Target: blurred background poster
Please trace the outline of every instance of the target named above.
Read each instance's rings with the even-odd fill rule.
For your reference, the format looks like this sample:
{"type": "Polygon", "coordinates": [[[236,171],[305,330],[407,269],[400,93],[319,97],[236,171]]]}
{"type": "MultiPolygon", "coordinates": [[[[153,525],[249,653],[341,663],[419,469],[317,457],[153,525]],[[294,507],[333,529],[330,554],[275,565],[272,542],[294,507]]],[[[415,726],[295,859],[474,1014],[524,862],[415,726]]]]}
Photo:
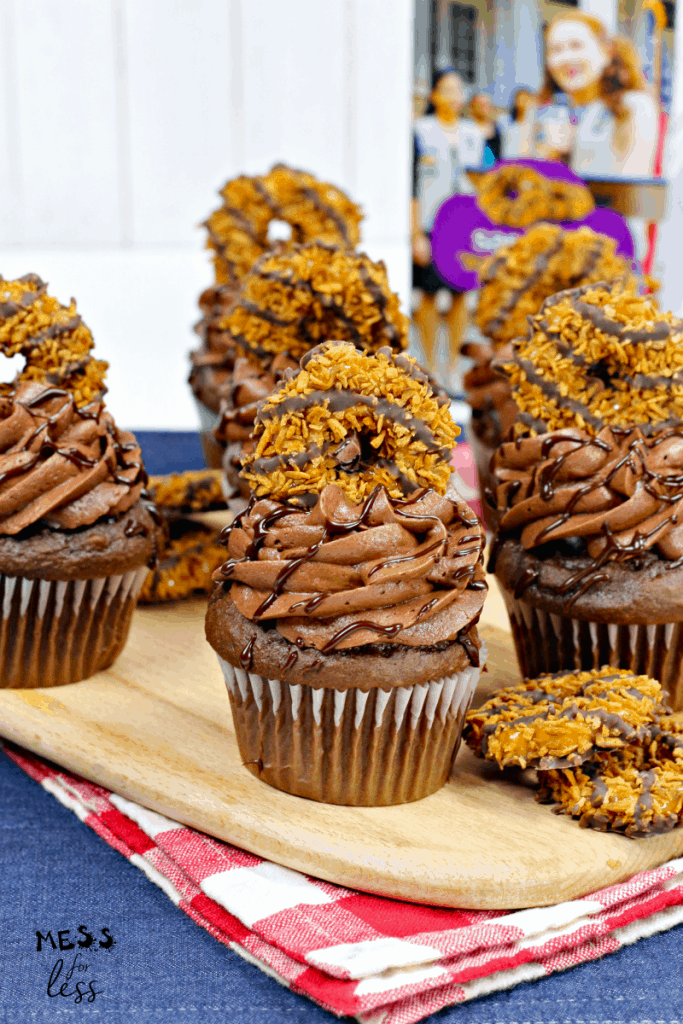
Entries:
{"type": "MultiPolygon", "coordinates": [[[[550,165],[561,166],[585,183],[595,210],[610,210],[625,221],[640,270],[657,278],[663,270],[657,259],[658,232],[666,207],[665,147],[673,92],[673,46],[675,3],[664,0],[545,0],[416,0],[414,25],[413,178],[411,221],[415,339],[423,358],[454,396],[462,392],[462,368],[458,357],[474,301],[473,287],[443,276],[432,258],[432,234],[439,209],[453,195],[476,196],[502,162],[524,162],[549,178],[557,178],[550,165]]],[[[536,219],[585,222],[579,214],[568,217],[550,208],[536,219]]],[[[488,235],[489,250],[510,240],[504,228],[488,235]]],[[[476,245],[469,270],[476,272],[476,245]]],[[[493,224],[500,223],[488,209],[493,224]]]]}

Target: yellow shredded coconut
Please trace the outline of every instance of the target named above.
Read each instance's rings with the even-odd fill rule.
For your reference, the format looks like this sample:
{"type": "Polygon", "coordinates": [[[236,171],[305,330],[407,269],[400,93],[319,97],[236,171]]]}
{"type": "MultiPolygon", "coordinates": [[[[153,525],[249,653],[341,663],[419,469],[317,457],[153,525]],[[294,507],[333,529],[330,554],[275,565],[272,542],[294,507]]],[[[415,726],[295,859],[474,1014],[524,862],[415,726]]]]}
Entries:
{"type": "Polygon", "coordinates": [[[263,257],[244,278],[239,301],[218,324],[218,329],[228,331],[245,349],[264,356],[284,351],[296,358],[326,339],[350,340],[364,348],[372,351],[389,344],[398,351],[407,347],[409,321],[400,310],[399,298],[389,287],[384,263],[371,261],[366,255],[312,243],[263,257]]]}
{"type": "Polygon", "coordinates": [[[75,300],[65,307],[55,298],[46,294],[46,285],[34,275],[27,275],[24,279],[9,281],[0,278],[0,350],[9,357],[19,354],[26,356],[26,364],[13,383],[35,381],[56,386],[72,392],[77,406],[82,406],[102,396],[106,389],[104,382],[108,363],[91,358],[94,342],[91,332],[78,316],[75,300]]]}
{"type": "Polygon", "coordinates": [[[652,298],[637,295],[632,284],[624,285],[618,282],[609,287],[597,286],[578,296],[558,295],[557,300],[533,317],[527,337],[514,342],[514,361],[506,362],[502,368],[509,377],[514,399],[520,410],[552,430],[576,426],[595,436],[603,425],[622,427],[650,425],[683,420],[683,383],[670,379],[683,371],[683,323],[671,313],[660,311],[652,298]],[[611,321],[626,328],[620,337],[603,330],[574,306],[576,298],[581,302],[595,307],[611,321]],[[665,339],[631,340],[629,332],[653,331],[656,325],[666,325],[669,334],[665,339]],[[541,381],[551,384],[553,393],[545,393],[541,381]],[[638,381],[638,375],[662,380],[638,381]]]}
{"type": "Polygon", "coordinates": [[[405,490],[396,474],[404,476],[414,487],[431,487],[444,494],[451,471],[445,452],[449,453],[459,432],[450,415],[448,404],[439,404],[429,384],[412,376],[383,350],[375,354],[361,352],[348,343],[331,343],[321,347],[310,357],[304,369],[283,384],[264,405],[255,422],[256,449],[244,458],[242,474],[258,497],[270,496],[278,500],[319,492],[329,483],[338,483],[353,503],[363,501],[377,484],[383,484],[392,497],[403,497],[405,490]],[[315,392],[340,392],[386,400],[409,414],[405,425],[359,401],[341,410],[330,409],[330,400],[316,398],[301,408],[278,410],[288,399],[303,399],[315,392]],[[355,434],[366,444],[362,469],[350,473],[338,464],[331,449],[355,434]],[[278,467],[266,473],[253,467],[257,459],[279,457],[278,467]],[[320,451],[299,467],[287,458],[311,451],[320,451]],[[416,429],[426,424],[434,437],[431,445],[416,436],[416,429]],[[393,474],[384,459],[395,467],[393,474]]]}

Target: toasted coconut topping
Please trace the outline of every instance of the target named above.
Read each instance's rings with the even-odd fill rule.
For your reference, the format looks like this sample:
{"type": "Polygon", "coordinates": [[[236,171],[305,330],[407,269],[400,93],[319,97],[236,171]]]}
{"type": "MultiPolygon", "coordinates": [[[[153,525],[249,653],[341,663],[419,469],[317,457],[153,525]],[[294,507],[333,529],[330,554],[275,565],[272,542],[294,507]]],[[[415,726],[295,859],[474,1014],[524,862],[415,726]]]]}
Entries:
{"type": "Polygon", "coordinates": [[[245,457],[242,473],[257,497],[269,496],[278,500],[297,500],[309,505],[328,483],[337,483],[352,502],[360,503],[381,483],[391,497],[399,498],[423,486],[444,495],[449,478],[451,449],[459,432],[450,415],[448,399],[435,395],[426,374],[418,369],[413,359],[384,348],[373,354],[361,352],[351,343],[334,341],[318,346],[302,358],[299,372],[286,371],[285,380],[269,399],[260,405],[254,429],[255,451],[245,457]]]}

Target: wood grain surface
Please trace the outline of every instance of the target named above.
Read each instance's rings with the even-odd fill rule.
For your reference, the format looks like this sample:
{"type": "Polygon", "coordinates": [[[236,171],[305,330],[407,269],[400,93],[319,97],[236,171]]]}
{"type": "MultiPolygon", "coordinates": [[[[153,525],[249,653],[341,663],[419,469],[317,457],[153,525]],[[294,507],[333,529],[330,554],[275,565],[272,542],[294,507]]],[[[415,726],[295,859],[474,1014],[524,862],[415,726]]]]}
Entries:
{"type": "MultiPolygon", "coordinates": [[[[0,735],[156,811],[279,863],[340,884],[414,901],[467,908],[515,908],[550,904],[587,894],[683,853],[683,829],[638,841],[580,829],[577,823],[535,802],[532,781],[522,774],[505,777],[465,749],[460,750],[450,782],[436,794],[410,805],[380,808],[352,808],[321,804],[276,791],[255,778],[240,764],[225,687],[214,654],[203,637],[204,601],[189,601],[175,606],[137,609],[127,649],[112,668],[84,682],[53,689],[0,692],[0,735]]],[[[488,601],[482,631],[489,648],[488,670],[476,695],[479,702],[492,689],[518,680],[510,634],[494,623],[505,623],[499,597],[494,591],[488,601]]]]}

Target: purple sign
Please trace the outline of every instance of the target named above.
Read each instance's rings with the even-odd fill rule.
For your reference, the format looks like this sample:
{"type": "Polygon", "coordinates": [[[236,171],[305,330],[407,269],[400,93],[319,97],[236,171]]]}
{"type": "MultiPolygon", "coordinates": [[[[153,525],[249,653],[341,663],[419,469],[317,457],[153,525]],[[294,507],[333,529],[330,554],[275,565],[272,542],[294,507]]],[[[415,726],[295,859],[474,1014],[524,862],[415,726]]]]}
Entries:
{"type": "MultiPolygon", "coordinates": [[[[514,228],[492,222],[478,205],[476,197],[469,195],[454,195],[443,203],[436,215],[431,238],[433,262],[441,277],[457,291],[466,291],[479,288],[478,269],[483,259],[525,232],[524,228],[514,228]]],[[[566,230],[575,230],[584,226],[615,239],[617,254],[634,259],[633,240],[625,220],[613,210],[597,209],[580,221],[561,222],[560,226],[566,230]]],[[[533,168],[545,177],[582,184],[581,180],[570,169],[559,163],[527,160],[510,162],[533,168]]]]}

